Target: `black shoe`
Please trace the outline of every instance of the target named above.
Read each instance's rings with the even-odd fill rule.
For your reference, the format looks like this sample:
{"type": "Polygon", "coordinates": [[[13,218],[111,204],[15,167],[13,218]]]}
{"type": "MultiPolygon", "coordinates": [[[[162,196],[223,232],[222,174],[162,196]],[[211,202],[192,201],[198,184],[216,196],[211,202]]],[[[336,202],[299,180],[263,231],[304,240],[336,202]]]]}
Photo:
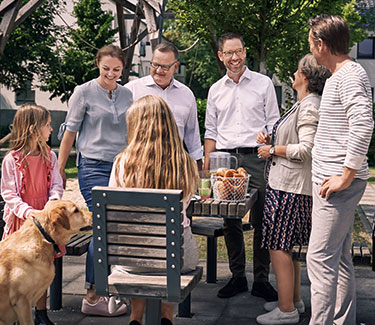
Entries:
{"type": "Polygon", "coordinates": [[[228,298],[234,296],[239,293],[248,291],[248,288],[247,281],[246,277],[240,277],[236,278],[231,278],[227,284],[221,289],[218,292],[217,296],[220,298],[228,298]]]}
{"type": "Polygon", "coordinates": [[[56,325],[48,318],[47,311],[45,310],[39,310],[35,309],[35,316],[34,325],[56,325]]]}
{"type": "Polygon", "coordinates": [[[161,318],[161,325],[173,325],[173,324],[169,319],[165,318],[161,318]]]}
{"type": "Polygon", "coordinates": [[[264,298],[267,302],[276,301],[278,300],[278,296],[277,292],[272,286],[269,282],[254,282],[253,285],[251,293],[254,296],[260,297],[264,298]]]}
{"type": "Polygon", "coordinates": [[[129,325],[141,325],[141,323],[136,320],[134,320],[130,322],[129,325]]]}

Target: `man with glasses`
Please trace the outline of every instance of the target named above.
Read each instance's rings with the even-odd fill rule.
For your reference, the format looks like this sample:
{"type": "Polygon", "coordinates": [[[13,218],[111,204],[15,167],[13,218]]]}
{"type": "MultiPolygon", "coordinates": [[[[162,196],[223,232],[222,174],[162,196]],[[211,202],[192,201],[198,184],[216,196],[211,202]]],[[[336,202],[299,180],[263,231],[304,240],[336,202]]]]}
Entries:
{"type": "MultiPolygon", "coordinates": [[[[227,71],[226,75],[218,81],[210,88],[208,96],[205,125],[206,129],[205,138],[205,155],[204,166],[205,170],[209,170],[209,154],[215,150],[228,152],[237,157],[239,166],[244,167],[251,176],[250,181],[250,186],[259,189],[258,199],[251,211],[250,217],[254,230],[253,252],[254,256],[254,281],[251,294],[262,297],[267,301],[277,301],[277,293],[268,281],[270,259],[268,250],[261,249],[263,208],[264,204],[265,188],[264,172],[265,160],[257,157],[257,148],[256,137],[259,131],[271,134],[273,125],[279,118],[279,112],[275,90],[271,79],[266,76],[249,70],[245,65],[246,51],[242,37],[233,33],[226,33],[219,38],[219,47],[218,56],[225,66],[227,71]]],[[[232,279],[218,292],[218,297],[227,298],[248,290],[247,281],[245,273],[245,249],[241,219],[224,219],[224,236],[227,248],[232,279]]]]}
{"type": "Polygon", "coordinates": [[[178,51],[174,44],[167,42],[162,42],[155,47],[153,51],[152,60],[150,66],[150,75],[129,82],[125,86],[132,91],[134,101],[146,95],[155,95],[159,96],[165,100],[171,109],[177,124],[180,136],[186,146],[189,153],[198,162],[198,168],[201,169],[202,164],[201,160],[203,155],[202,151],[198,121],[197,116],[197,110],[195,97],[191,90],[185,85],[173,78],[174,74],[177,70],[179,65],[178,58],[178,51]]]}

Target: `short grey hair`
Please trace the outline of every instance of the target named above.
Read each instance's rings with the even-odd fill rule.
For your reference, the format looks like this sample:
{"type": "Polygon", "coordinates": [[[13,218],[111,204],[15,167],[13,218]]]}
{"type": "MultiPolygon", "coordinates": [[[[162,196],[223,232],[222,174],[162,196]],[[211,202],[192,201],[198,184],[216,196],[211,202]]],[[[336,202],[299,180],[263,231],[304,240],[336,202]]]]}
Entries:
{"type": "Polygon", "coordinates": [[[331,75],[330,71],[324,66],[318,64],[315,58],[312,54],[307,54],[299,61],[298,68],[305,77],[307,78],[308,82],[307,91],[321,95],[327,78],[329,78],[331,75]]]}
{"type": "Polygon", "coordinates": [[[171,42],[163,41],[155,46],[152,53],[153,53],[157,50],[164,53],[169,52],[173,52],[175,57],[175,60],[178,60],[178,50],[176,46],[172,43],[171,42]]]}

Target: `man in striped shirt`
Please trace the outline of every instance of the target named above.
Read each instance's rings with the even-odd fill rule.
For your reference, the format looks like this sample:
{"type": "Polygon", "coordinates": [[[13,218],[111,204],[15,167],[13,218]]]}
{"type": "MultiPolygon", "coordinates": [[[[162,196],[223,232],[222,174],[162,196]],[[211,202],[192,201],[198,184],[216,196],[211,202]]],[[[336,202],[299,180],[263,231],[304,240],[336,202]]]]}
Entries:
{"type": "Polygon", "coordinates": [[[365,70],[348,56],[349,48],[349,27],[340,16],[320,15],[309,20],[310,31],[309,36],[310,50],[319,63],[326,66],[333,74],[326,82],[320,106],[320,118],[312,152],[313,196],[312,229],[307,258],[308,275],[311,282],[311,296],[312,316],[309,324],[356,324],[356,300],[354,270],[350,253],[351,233],[354,220],[354,211],[365,189],[369,173],[366,155],[371,138],[373,126],[371,92],[369,80],[365,70]]]}

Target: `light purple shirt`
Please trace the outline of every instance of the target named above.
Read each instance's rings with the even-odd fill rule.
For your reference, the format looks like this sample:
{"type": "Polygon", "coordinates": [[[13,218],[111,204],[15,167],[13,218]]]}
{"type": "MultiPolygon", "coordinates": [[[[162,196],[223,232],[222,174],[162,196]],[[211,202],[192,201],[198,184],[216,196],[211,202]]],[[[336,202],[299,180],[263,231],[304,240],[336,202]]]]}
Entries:
{"type": "Polygon", "coordinates": [[[189,88],[177,80],[173,79],[168,87],[164,89],[160,87],[154,82],[153,78],[150,75],[145,77],[131,81],[125,85],[133,94],[133,100],[135,101],[140,98],[147,95],[155,95],[164,99],[170,108],[174,116],[179,132],[180,137],[185,143],[189,153],[196,160],[201,159],[203,155],[200,137],[199,127],[198,123],[196,101],[193,93],[189,88]]]}

